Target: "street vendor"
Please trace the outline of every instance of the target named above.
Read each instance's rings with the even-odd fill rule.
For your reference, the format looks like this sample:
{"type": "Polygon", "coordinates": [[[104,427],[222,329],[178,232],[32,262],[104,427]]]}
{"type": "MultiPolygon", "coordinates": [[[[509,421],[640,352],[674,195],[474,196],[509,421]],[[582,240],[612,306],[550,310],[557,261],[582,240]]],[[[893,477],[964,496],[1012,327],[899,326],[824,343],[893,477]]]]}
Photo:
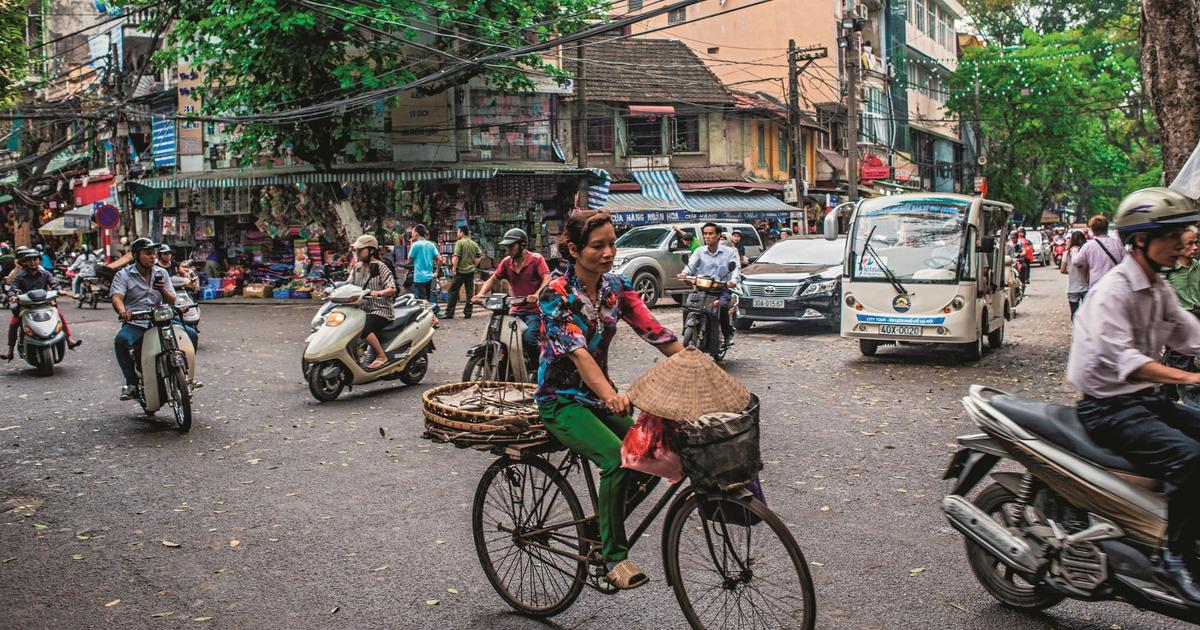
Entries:
{"type": "Polygon", "coordinates": [[[616,234],[610,215],[595,211],[577,211],[567,220],[558,246],[561,256],[570,262],[564,275],[554,278],[540,295],[540,306],[544,328],[536,398],[545,428],[564,445],[594,462],[600,469],[598,512],[600,533],[608,580],[615,588],[632,589],[649,582],[647,576],[627,557],[629,545],[624,526],[625,518],[651,491],[658,477],[621,468],[621,440],[634,422],[630,416],[634,408],[628,396],[618,392],[608,373],[608,352],[619,320],[625,320],[638,335],[668,357],[684,349],[676,335],[656,320],[628,279],[611,272],[616,251],[616,234]]]}

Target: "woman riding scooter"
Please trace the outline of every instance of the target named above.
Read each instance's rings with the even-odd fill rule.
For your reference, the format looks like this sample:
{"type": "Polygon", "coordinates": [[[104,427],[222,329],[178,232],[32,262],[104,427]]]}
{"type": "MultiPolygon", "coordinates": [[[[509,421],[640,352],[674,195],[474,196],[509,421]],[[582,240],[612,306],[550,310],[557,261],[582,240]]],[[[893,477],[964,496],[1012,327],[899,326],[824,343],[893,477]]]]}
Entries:
{"type": "Polygon", "coordinates": [[[362,235],[352,244],[359,262],[353,267],[348,279],[349,283],[369,291],[368,297],[364,301],[361,307],[366,314],[366,323],[363,329],[363,337],[372,348],[374,359],[365,369],[377,370],[387,365],[387,356],[379,340],[377,333],[385,328],[394,318],[393,302],[391,298],[396,292],[394,278],[392,272],[378,257],[379,245],[377,239],[370,235],[362,235]]]}
{"type": "MultiPolygon", "coordinates": [[[[15,305],[19,294],[39,289],[48,291],[59,290],[59,286],[53,275],[41,267],[41,255],[37,250],[27,249],[21,253],[20,262],[8,285],[8,303],[15,305]]],[[[9,324],[7,353],[0,356],[4,361],[11,361],[14,356],[19,323],[15,309],[9,324]]],[[[73,350],[81,344],[81,340],[73,339],[67,321],[59,309],[59,315],[68,343],[68,347],[73,350]]]]}

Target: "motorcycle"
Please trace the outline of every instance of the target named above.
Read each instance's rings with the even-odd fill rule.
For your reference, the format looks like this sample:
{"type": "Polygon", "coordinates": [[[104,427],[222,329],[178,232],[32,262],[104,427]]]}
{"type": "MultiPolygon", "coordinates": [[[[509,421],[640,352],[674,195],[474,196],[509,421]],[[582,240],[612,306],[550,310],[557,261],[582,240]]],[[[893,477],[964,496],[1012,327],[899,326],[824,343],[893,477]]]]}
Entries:
{"type": "Polygon", "coordinates": [[[321,315],[321,325],[306,339],[302,362],[302,370],[312,395],[319,401],[328,402],[337,399],[344,388],[377,381],[398,379],[409,385],[419,384],[428,370],[428,354],[436,350],[433,341],[433,312],[427,302],[412,300],[411,296],[396,309],[394,320],[377,335],[387,355],[388,363],[377,370],[366,370],[362,363],[368,356],[369,346],[361,335],[367,316],[356,304],[370,292],[355,285],[345,284],[331,291],[327,298],[332,307],[321,315]]]}
{"type": "Polygon", "coordinates": [[[475,381],[536,382],[539,356],[537,352],[528,352],[522,341],[527,326],[522,319],[510,314],[511,307],[526,301],[525,297],[511,297],[502,293],[494,293],[484,300],[483,307],[492,313],[483,341],[467,351],[468,360],[462,376],[464,382],[475,381]]]}
{"type": "Polygon", "coordinates": [[[1200,606],[1193,605],[1155,581],[1153,560],[1159,553],[1159,542],[1165,538],[1166,506],[1161,481],[1141,476],[1127,459],[1092,442],[1072,407],[1023,400],[995,389],[974,384],[962,401],[972,421],[984,432],[957,438],[960,446],[943,478],[955,481],[951,493],[942,500],[942,509],[952,526],[964,535],[968,562],[977,579],[993,598],[1011,607],[1028,611],[1042,611],[1068,598],[1085,601],[1116,600],[1192,623],[1200,622],[1200,606]],[[992,482],[971,501],[965,497],[1002,460],[1011,460],[1025,469],[1021,472],[993,472],[992,482]]]}
{"type": "Polygon", "coordinates": [[[41,376],[53,376],[55,365],[64,359],[67,346],[61,318],[55,303],[59,292],[37,289],[17,296],[16,312],[19,318],[17,346],[19,356],[35,369],[36,373],[41,376]]]}
{"type": "MultiPolygon", "coordinates": [[[[682,341],[685,347],[695,347],[707,353],[718,363],[726,357],[730,339],[724,337],[720,324],[720,297],[727,288],[725,283],[706,276],[685,277],[685,281],[694,286],[694,290],[686,294],[683,305],[684,324],[682,341]]],[[[731,322],[735,317],[738,301],[737,294],[732,294],[729,305],[731,322]]]]}
{"type": "Polygon", "coordinates": [[[1067,249],[1067,240],[1061,236],[1055,236],[1052,242],[1052,254],[1055,266],[1061,266],[1063,258],[1067,249]]]}
{"type": "Polygon", "coordinates": [[[135,369],[138,375],[137,400],[147,416],[152,416],[165,404],[170,406],[180,433],[189,432],[192,422],[191,399],[195,369],[195,350],[190,338],[176,320],[182,313],[180,308],[162,304],[148,310],[130,312],[130,321],[149,321],[152,325],[143,333],[140,348],[136,350],[135,369]],[[153,381],[149,381],[149,375],[153,375],[153,381]]]}
{"type": "Polygon", "coordinates": [[[1025,295],[1026,287],[1025,283],[1021,281],[1021,272],[1024,261],[1019,258],[1015,259],[1010,256],[1006,256],[1006,263],[1008,263],[1008,272],[1006,281],[1009,288],[1010,308],[1011,312],[1015,315],[1017,306],[1022,302],[1025,295]]]}

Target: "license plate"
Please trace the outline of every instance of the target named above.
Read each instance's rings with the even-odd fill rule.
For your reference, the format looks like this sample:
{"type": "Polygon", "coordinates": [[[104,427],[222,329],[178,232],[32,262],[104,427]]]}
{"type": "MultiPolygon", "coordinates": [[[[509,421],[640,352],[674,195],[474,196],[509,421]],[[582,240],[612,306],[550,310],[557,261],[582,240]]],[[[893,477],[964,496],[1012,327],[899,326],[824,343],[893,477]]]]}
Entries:
{"type": "Polygon", "coordinates": [[[780,309],[785,308],[786,303],[784,299],[770,299],[754,298],[751,305],[755,308],[769,308],[780,309]]]}
{"type": "Polygon", "coordinates": [[[880,334],[903,336],[922,336],[922,328],[919,326],[895,325],[880,325],[880,334]]]}

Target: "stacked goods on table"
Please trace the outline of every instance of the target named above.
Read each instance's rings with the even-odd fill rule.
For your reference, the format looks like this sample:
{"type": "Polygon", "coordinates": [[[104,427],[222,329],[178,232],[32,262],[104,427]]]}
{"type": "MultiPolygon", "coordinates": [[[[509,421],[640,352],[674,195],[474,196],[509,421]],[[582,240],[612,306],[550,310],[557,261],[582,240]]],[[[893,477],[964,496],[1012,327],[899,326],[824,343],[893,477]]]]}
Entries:
{"type": "Polygon", "coordinates": [[[500,446],[545,441],[546,433],[541,423],[533,393],[536,388],[535,384],[481,381],[449,384],[429,389],[422,395],[426,429],[423,438],[438,442],[448,442],[463,448],[491,449],[500,446]]]}
{"type": "Polygon", "coordinates": [[[629,390],[630,399],[642,412],[635,425],[625,436],[622,451],[623,467],[658,475],[675,482],[685,474],[696,488],[723,489],[754,482],[762,466],[760,447],[758,399],[724,371],[704,353],[695,348],[688,348],[661,362],[637,380],[629,390]]]}

